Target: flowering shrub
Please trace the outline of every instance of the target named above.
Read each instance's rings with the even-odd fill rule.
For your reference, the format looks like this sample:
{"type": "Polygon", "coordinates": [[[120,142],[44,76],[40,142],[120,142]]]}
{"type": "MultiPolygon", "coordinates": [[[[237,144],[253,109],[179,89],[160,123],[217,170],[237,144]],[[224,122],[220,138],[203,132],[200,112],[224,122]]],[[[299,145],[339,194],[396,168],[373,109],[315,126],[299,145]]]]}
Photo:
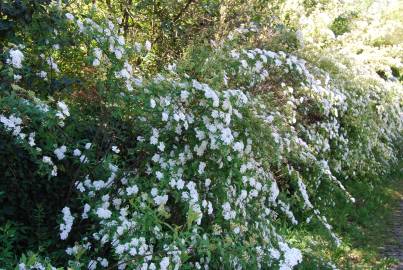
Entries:
{"type": "Polygon", "coordinates": [[[20,260],[19,269],[54,269],[49,264],[76,269],[217,269],[272,268],[291,269],[303,261],[301,251],[288,243],[278,231],[282,224],[293,226],[303,223],[319,222],[338,246],[341,241],[326,218],[326,208],[334,206],[334,196],[341,195],[354,204],[354,199],[343,184],[347,179],[386,172],[396,159],[394,148],[401,128],[399,86],[393,85],[386,94],[342,77],[332,78],[329,73],[292,54],[244,45],[237,39],[260,32],[256,26],[238,29],[200,61],[199,71],[203,77],[189,76],[186,63],[169,65],[168,70],[151,77],[132,63],[147,56],[151,43],[128,45],[112,21],[101,19],[92,14],[86,16],[67,13],[57,5],[48,8],[57,23],[38,37],[32,32],[4,50],[0,106],[1,134],[19,148],[33,164],[31,168],[41,183],[56,187],[62,200],[57,211],[57,248],[67,254],[50,263],[35,255],[20,260]]]}

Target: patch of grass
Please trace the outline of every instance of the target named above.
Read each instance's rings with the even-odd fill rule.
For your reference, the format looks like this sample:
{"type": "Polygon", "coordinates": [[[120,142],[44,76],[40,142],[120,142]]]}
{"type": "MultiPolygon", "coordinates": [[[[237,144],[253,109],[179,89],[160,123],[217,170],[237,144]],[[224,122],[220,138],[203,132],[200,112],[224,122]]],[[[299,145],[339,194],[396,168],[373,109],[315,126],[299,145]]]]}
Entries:
{"type": "Polygon", "coordinates": [[[293,245],[301,249],[304,253],[304,261],[297,269],[332,269],[332,266],[327,262],[334,262],[335,266],[340,269],[388,269],[396,261],[390,258],[384,258],[381,253],[383,245],[391,241],[391,237],[389,233],[391,226],[391,217],[395,207],[403,197],[403,170],[401,170],[380,179],[375,180],[365,185],[362,181],[352,181],[346,184],[347,188],[356,200],[355,204],[340,200],[334,208],[330,208],[325,214],[328,218],[330,224],[334,226],[333,231],[342,239],[342,244],[338,247],[334,244],[327,231],[319,224],[302,225],[294,230],[288,231],[284,228],[288,239],[293,245]]]}

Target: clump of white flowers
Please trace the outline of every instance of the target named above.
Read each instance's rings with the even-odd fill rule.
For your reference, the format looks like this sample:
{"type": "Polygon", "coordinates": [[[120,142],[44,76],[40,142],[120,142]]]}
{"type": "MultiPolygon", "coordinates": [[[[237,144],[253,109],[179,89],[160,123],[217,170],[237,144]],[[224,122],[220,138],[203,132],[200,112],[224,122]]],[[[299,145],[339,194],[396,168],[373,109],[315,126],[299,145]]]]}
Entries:
{"type": "Polygon", "coordinates": [[[60,160],[64,159],[65,155],[65,153],[67,150],[66,146],[64,145],[60,147],[55,149],[54,152],[54,153],[59,160],[60,160]]]}
{"type": "Polygon", "coordinates": [[[22,63],[24,59],[24,56],[22,52],[18,49],[10,49],[9,54],[10,58],[8,60],[7,58],[7,63],[12,65],[14,68],[21,69],[22,67],[22,63]]]}
{"type": "Polygon", "coordinates": [[[63,216],[63,223],[60,224],[60,238],[63,240],[67,239],[68,236],[72,228],[73,222],[74,222],[74,218],[71,214],[70,210],[68,207],[64,207],[62,210],[63,216]]]}

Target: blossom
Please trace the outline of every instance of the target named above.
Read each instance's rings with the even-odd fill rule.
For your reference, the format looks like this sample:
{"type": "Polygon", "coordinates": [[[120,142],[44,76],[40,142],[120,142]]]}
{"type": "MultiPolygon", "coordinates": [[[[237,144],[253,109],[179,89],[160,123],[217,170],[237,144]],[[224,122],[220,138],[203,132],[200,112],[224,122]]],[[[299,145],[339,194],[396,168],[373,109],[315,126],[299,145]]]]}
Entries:
{"type": "Polygon", "coordinates": [[[95,67],[100,65],[100,60],[97,58],[96,57],[93,61],[92,65],[95,67]]]}
{"type": "Polygon", "coordinates": [[[206,163],[205,162],[201,162],[199,163],[198,172],[199,174],[203,174],[206,166],[206,163]]]}
{"type": "Polygon", "coordinates": [[[97,261],[93,260],[90,260],[88,264],[88,265],[87,269],[90,270],[95,270],[97,266],[97,261]]]}
{"type": "Polygon", "coordinates": [[[120,149],[116,146],[112,146],[112,151],[116,153],[120,153],[120,149]]]}
{"type": "Polygon", "coordinates": [[[103,219],[108,219],[112,216],[112,212],[110,210],[103,208],[98,208],[96,212],[97,216],[103,219]]]}
{"type": "Polygon", "coordinates": [[[160,142],[158,146],[158,148],[162,153],[165,149],[165,144],[162,142],[160,142]]]}
{"type": "Polygon", "coordinates": [[[33,132],[29,134],[28,142],[31,147],[35,146],[36,145],[35,140],[35,132],[33,132]]]}
{"type": "Polygon", "coordinates": [[[231,206],[229,202],[227,202],[222,205],[223,212],[223,216],[225,220],[227,220],[234,219],[236,214],[235,211],[231,210],[231,206]]]}
{"type": "Polygon", "coordinates": [[[37,76],[44,79],[47,77],[47,72],[43,71],[39,71],[41,72],[36,73],[37,76]]]}
{"type": "Polygon", "coordinates": [[[84,219],[88,218],[88,212],[90,211],[91,207],[90,205],[86,203],[84,206],[83,212],[82,214],[82,218],[84,219]]]}
{"type": "Polygon", "coordinates": [[[165,195],[161,196],[159,195],[154,197],[154,201],[156,205],[162,205],[166,204],[166,203],[168,200],[168,195],[165,195]]]}
{"type": "Polygon", "coordinates": [[[60,71],[57,64],[54,60],[53,57],[50,57],[46,59],[47,64],[52,68],[50,69],[52,69],[58,73],[60,72],[60,71]]]}
{"type": "Polygon", "coordinates": [[[14,75],[14,79],[17,83],[18,82],[22,79],[22,76],[17,74],[14,75]]]}
{"type": "Polygon", "coordinates": [[[164,177],[164,174],[162,172],[158,171],[157,170],[156,175],[157,179],[160,180],[164,177]]]}
{"type": "Polygon", "coordinates": [[[181,99],[182,101],[186,101],[187,100],[189,96],[189,92],[185,90],[182,90],[180,94],[181,99]]]}
{"type": "Polygon", "coordinates": [[[60,237],[63,241],[64,240],[68,237],[69,232],[71,231],[74,220],[74,218],[71,214],[70,209],[69,207],[64,207],[62,210],[63,215],[63,219],[64,223],[60,224],[60,237]]]}
{"type": "Polygon", "coordinates": [[[68,107],[63,101],[59,101],[57,104],[58,108],[60,109],[62,114],[65,116],[70,116],[69,110],[68,107]]]}
{"type": "Polygon", "coordinates": [[[22,68],[22,61],[24,60],[24,56],[22,52],[20,50],[16,49],[10,49],[9,54],[11,58],[12,59],[7,59],[7,63],[12,64],[13,67],[18,69],[22,68]]]}
{"type": "Polygon", "coordinates": [[[233,141],[234,138],[233,137],[232,132],[230,128],[225,128],[221,130],[221,139],[224,143],[228,145],[229,144],[233,141]]]}
{"type": "Polygon", "coordinates": [[[234,142],[233,149],[238,152],[242,152],[244,149],[244,143],[242,142],[236,142],[235,144],[234,142]]]}
{"type": "Polygon", "coordinates": [[[59,148],[56,148],[54,151],[54,153],[60,161],[61,160],[64,159],[65,155],[65,153],[67,150],[66,146],[64,145],[59,148]]]}
{"type": "Polygon", "coordinates": [[[53,165],[53,163],[50,157],[46,156],[43,156],[42,161],[47,164],[52,165],[53,165]]]}
{"type": "Polygon", "coordinates": [[[178,179],[180,180],[176,181],[176,186],[178,190],[180,190],[184,188],[185,183],[182,179],[178,179]]]}
{"type": "Polygon", "coordinates": [[[163,270],[167,270],[170,263],[169,257],[165,257],[161,260],[160,265],[160,269],[163,270]]]}
{"type": "Polygon", "coordinates": [[[114,52],[115,56],[117,59],[121,59],[123,55],[122,51],[119,49],[115,49],[114,52]]]}
{"type": "Polygon", "coordinates": [[[76,149],[73,151],[73,155],[76,156],[80,156],[81,155],[81,151],[78,149],[76,149]]]}
{"type": "Polygon", "coordinates": [[[156,105],[156,101],[154,99],[150,99],[150,106],[151,108],[155,108],[156,105]]]}
{"type": "Polygon", "coordinates": [[[128,196],[129,196],[133,194],[137,194],[139,190],[137,186],[138,185],[133,185],[135,186],[127,187],[126,190],[128,196]]]}
{"type": "Polygon", "coordinates": [[[151,46],[152,46],[151,42],[147,40],[145,43],[145,47],[147,51],[150,51],[151,50],[151,46]]]}
{"type": "Polygon", "coordinates": [[[70,13],[66,13],[65,15],[68,20],[74,20],[74,15],[73,15],[70,13]]]}
{"type": "Polygon", "coordinates": [[[99,258],[99,263],[100,261],[101,266],[105,268],[108,267],[109,263],[107,259],[105,258],[101,258],[103,259],[99,258]]]}
{"type": "Polygon", "coordinates": [[[80,162],[83,163],[88,163],[88,159],[85,155],[81,155],[80,158],[80,162]]]}
{"type": "Polygon", "coordinates": [[[165,110],[163,113],[162,111],[162,121],[166,121],[164,122],[168,121],[169,115],[165,110]]]}
{"type": "Polygon", "coordinates": [[[154,198],[158,193],[158,189],[156,188],[152,188],[150,194],[151,192],[151,194],[154,198]]]}

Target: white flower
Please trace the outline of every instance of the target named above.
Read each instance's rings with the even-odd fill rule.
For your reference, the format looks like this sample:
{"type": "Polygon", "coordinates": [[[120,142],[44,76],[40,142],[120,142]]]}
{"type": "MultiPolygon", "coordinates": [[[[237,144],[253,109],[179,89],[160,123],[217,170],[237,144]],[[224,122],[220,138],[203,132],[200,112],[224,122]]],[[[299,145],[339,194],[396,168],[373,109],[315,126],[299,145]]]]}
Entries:
{"type": "Polygon", "coordinates": [[[62,240],[65,240],[68,236],[68,235],[71,230],[73,224],[74,218],[71,214],[70,209],[67,207],[62,208],[63,218],[64,223],[60,224],[60,236],[62,240]]]}
{"type": "Polygon", "coordinates": [[[114,53],[116,58],[119,59],[121,59],[123,55],[121,50],[119,49],[115,49],[114,53]]]}
{"type": "Polygon", "coordinates": [[[90,211],[91,207],[90,205],[86,203],[84,206],[84,209],[82,214],[82,218],[84,219],[88,218],[88,212],[90,211]]]}
{"type": "Polygon", "coordinates": [[[276,182],[274,181],[273,181],[270,189],[271,193],[270,199],[273,203],[275,201],[279,194],[279,190],[276,182]]]}
{"type": "Polygon", "coordinates": [[[233,148],[234,150],[241,153],[244,149],[244,143],[242,142],[236,142],[235,144],[234,142],[233,148]]]}
{"type": "Polygon", "coordinates": [[[62,145],[64,146],[59,147],[61,148],[56,148],[54,151],[54,153],[60,161],[61,160],[64,159],[66,150],[67,150],[66,146],[62,145]]]}
{"type": "Polygon", "coordinates": [[[58,73],[60,72],[60,71],[57,64],[54,60],[53,57],[48,57],[50,58],[46,59],[46,61],[50,67],[58,73]]]}
{"type": "Polygon", "coordinates": [[[33,132],[29,134],[28,142],[31,147],[35,146],[36,144],[34,140],[35,138],[35,132],[33,132]]]}
{"type": "Polygon", "coordinates": [[[99,48],[94,48],[94,54],[97,59],[101,59],[102,57],[102,50],[99,48]]]}
{"type": "Polygon", "coordinates": [[[165,144],[162,142],[160,142],[158,146],[158,148],[162,153],[165,149],[165,144]]]}
{"type": "Polygon", "coordinates": [[[52,165],[53,165],[53,163],[50,157],[46,156],[43,156],[42,161],[47,164],[52,165]]]}
{"type": "Polygon", "coordinates": [[[95,58],[92,64],[94,67],[101,65],[100,64],[100,60],[97,58],[95,58]]]}
{"type": "Polygon", "coordinates": [[[120,153],[120,149],[116,146],[112,146],[112,151],[116,153],[120,153]]]}
{"type": "Polygon", "coordinates": [[[14,68],[22,68],[22,61],[24,60],[24,56],[22,52],[20,50],[16,49],[11,49],[9,52],[9,54],[11,58],[7,60],[7,63],[12,64],[14,68]]]}
{"type": "Polygon", "coordinates": [[[103,219],[107,219],[111,217],[112,213],[110,210],[103,208],[98,208],[96,212],[97,216],[103,219]]]}
{"type": "Polygon", "coordinates": [[[44,78],[44,80],[47,76],[47,72],[43,71],[41,71],[37,73],[37,76],[41,77],[39,78],[44,78]]]}
{"type": "Polygon", "coordinates": [[[169,114],[168,113],[164,111],[162,114],[162,121],[166,122],[167,120],[168,122],[169,114]]]}
{"type": "Polygon", "coordinates": [[[169,257],[165,257],[161,260],[160,265],[160,269],[163,270],[167,270],[170,263],[169,257]]]}
{"type": "MultiPolygon", "coordinates": [[[[102,180],[96,180],[98,181],[94,181],[92,184],[92,186],[96,189],[94,190],[99,190],[105,187],[105,182],[102,180]]],[[[91,183],[88,179],[88,183],[86,179],[85,184],[89,187],[91,187],[91,183]]]]}
{"type": "Polygon", "coordinates": [[[80,162],[83,163],[88,163],[88,159],[85,155],[81,155],[80,158],[80,162]]]}
{"type": "Polygon", "coordinates": [[[152,46],[151,42],[147,40],[145,43],[145,47],[147,51],[150,51],[152,46]]]}
{"type": "Polygon", "coordinates": [[[203,174],[206,166],[206,163],[204,162],[200,162],[198,169],[198,173],[201,174],[203,174]]]}
{"type": "Polygon", "coordinates": [[[127,187],[126,190],[128,196],[129,194],[129,196],[133,194],[137,194],[139,190],[137,186],[138,185],[133,185],[135,186],[127,187]]]}
{"type": "Polygon", "coordinates": [[[150,194],[151,192],[151,194],[154,198],[158,193],[158,189],[156,188],[152,188],[150,194]]]}
{"type": "Polygon", "coordinates": [[[52,176],[57,176],[57,166],[55,165],[53,165],[51,173],[52,176]]]}
{"type": "Polygon", "coordinates": [[[105,268],[108,267],[109,264],[107,259],[105,258],[101,259],[100,262],[101,266],[105,268]]]}
{"type": "Polygon", "coordinates": [[[74,20],[74,15],[73,15],[70,13],[66,13],[65,15],[68,20],[74,20]]]}
{"type": "Polygon", "coordinates": [[[14,75],[14,80],[17,82],[21,80],[22,78],[22,76],[20,75],[14,75]]]}
{"type": "Polygon", "coordinates": [[[156,174],[157,179],[160,180],[164,177],[163,173],[159,171],[157,171],[156,174]]]}
{"type": "Polygon", "coordinates": [[[162,205],[166,204],[166,203],[168,200],[168,195],[159,196],[159,195],[155,197],[154,196],[154,201],[156,205],[162,205]]]}
{"type": "Polygon", "coordinates": [[[151,108],[155,108],[156,105],[156,101],[153,99],[151,99],[150,102],[150,106],[151,108]]]}
{"type": "Polygon", "coordinates": [[[88,265],[87,269],[90,270],[95,270],[97,265],[97,261],[93,260],[90,260],[88,264],[88,265]]]}
{"type": "Polygon", "coordinates": [[[117,40],[119,44],[119,45],[123,46],[125,43],[124,37],[123,36],[119,36],[117,40]]]}
{"type": "Polygon", "coordinates": [[[189,92],[185,90],[182,90],[180,96],[182,101],[186,101],[189,96],[189,92]]]}
{"type": "Polygon", "coordinates": [[[57,104],[57,105],[61,111],[64,116],[70,116],[70,115],[68,107],[63,101],[59,101],[57,104]]]}
{"type": "Polygon", "coordinates": [[[233,140],[234,139],[232,134],[231,129],[227,128],[225,128],[221,130],[221,139],[225,144],[229,145],[233,140]]]}
{"type": "Polygon", "coordinates": [[[222,205],[223,212],[223,216],[225,220],[227,220],[234,219],[236,215],[236,212],[232,210],[231,209],[231,204],[230,206],[229,202],[227,202],[222,205]]]}
{"type": "Polygon", "coordinates": [[[184,188],[185,182],[181,179],[180,179],[176,182],[176,186],[178,190],[180,190],[184,188]]]}
{"type": "Polygon", "coordinates": [[[73,155],[76,156],[80,156],[81,155],[81,151],[78,149],[76,149],[73,151],[73,155]]]}

